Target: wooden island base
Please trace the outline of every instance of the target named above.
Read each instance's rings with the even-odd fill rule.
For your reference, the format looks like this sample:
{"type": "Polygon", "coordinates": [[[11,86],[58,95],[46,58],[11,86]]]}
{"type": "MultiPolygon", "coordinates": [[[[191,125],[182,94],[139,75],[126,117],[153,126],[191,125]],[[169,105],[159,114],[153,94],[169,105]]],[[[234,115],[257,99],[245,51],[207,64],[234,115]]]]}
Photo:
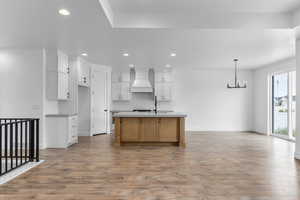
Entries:
{"type": "Polygon", "coordinates": [[[181,147],[185,147],[185,117],[114,117],[115,123],[115,145],[119,146],[124,145],[177,145],[181,147]]]}

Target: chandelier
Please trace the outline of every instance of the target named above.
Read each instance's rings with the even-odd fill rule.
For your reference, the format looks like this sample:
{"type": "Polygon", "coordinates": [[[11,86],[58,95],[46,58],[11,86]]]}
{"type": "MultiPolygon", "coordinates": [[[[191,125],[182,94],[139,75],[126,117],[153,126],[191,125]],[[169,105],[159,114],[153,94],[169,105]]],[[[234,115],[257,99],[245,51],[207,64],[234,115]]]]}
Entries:
{"type": "Polygon", "coordinates": [[[231,89],[242,88],[247,88],[247,82],[245,81],[239,81],[237,76],[238,66],[237,68],[238,64],[238,59],[234,59],[235,67],[235,77],[233,85],[229,80],[229,83],[227,84],[227,88],[231,89]]]}

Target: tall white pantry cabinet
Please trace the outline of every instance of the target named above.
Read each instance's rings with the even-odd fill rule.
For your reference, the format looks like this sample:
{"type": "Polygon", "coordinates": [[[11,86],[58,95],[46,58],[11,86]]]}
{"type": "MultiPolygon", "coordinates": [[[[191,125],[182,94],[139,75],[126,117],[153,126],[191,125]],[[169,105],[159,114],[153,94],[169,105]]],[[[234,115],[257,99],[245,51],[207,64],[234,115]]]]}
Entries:
{"type": "Polygon", "coordinates": [[[78,65],[77,58],[69,58],[69,56],[60,50],[54,49],[46,49],[44,59],[46,74],[46,90],[47,106],[52,108],[48,109],[45,116],[46,140],[46,148],[66,148],[78,142],[78,115],[77,117],[78,109],[78,71],[77,73],[78,65]]]}

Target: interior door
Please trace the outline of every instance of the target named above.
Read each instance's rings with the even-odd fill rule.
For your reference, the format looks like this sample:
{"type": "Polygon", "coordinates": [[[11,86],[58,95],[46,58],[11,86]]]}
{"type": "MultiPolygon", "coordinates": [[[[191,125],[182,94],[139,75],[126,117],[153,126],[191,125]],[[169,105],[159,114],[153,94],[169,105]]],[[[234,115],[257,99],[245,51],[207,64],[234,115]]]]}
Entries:
{"type": "Polygon", "coordinates": [[[107,123],[107,111],[106,113],[107,107],[107,84],[108,76],[107,78],[108,72],[104,69],[98,68],[100,69],[95,69],[92,71],[92,75],[91,96],[91,127],[92,135],[107,133],[107,129],[106,125],[107,123]]]}

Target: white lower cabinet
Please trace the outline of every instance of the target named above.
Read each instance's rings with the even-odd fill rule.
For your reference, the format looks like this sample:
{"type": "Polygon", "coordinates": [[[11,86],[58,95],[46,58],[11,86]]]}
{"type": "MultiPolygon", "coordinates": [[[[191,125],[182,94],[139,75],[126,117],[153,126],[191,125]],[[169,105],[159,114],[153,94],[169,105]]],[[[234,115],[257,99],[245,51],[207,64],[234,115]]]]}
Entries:
{"type": "Polygon", "coordinates": [[[76,115],[72,116],[64,115],[47,115],[46,118],[46,123],[47,147],[50,148],[66,148],[76,143],[78,143],[78,116],[76,115]]]}

